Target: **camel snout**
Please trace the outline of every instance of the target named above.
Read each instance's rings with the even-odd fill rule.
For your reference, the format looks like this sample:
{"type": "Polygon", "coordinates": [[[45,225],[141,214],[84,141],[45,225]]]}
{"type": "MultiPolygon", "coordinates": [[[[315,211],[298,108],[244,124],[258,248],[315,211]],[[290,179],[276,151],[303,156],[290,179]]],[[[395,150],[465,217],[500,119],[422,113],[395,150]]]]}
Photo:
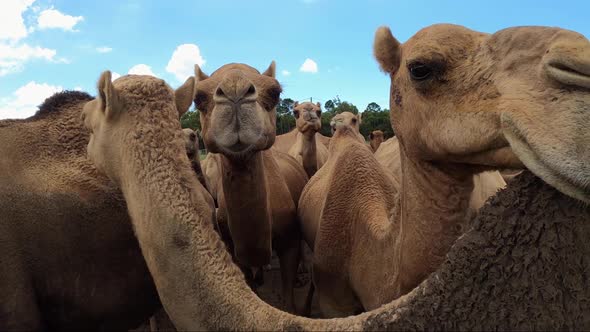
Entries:
{"type": "Polygon", "coordinates": [[[560,43],[553,46],[548,50],[545,56],[544,69],[548,77],[564,85],[573,86],[590,89],[590,41],[584,40],[574,43],[560,43]]]}
{"type": "Polygon", "coordinates": [[[216,101],[229,101],[233,103],[241,102],[252,99],[255,99],[257,92],[256,88],[252,82],[239,71],[232,71],[227,74],[217,88],[214,97],[216,101]]]}

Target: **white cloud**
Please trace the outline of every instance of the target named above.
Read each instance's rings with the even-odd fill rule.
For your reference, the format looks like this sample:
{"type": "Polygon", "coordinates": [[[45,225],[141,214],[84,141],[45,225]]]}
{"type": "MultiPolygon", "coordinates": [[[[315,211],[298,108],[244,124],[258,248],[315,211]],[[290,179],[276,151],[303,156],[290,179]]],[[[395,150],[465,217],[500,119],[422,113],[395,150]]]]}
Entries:
{"type": "Polygon", "coordinates": [[[173,74],[181,82],[185,80],[189,77],[194,74],[194,65],[198,63],[199,67],[204,65],[206,61],[202,56],[199,47],[194,44],[183,44],[178,46],[172,55],[166,67],[166,71],[173,74]]]}
{"type": "Polygon", "coordinates": [[[153,72],[150,66],[143,64],[138,64],[129,69],[128,74],[143,75],[147,75],[156,76],[153,72]]]}
{"type": "Polygon", "coordinates": [[[9,40],[15,42],[27,36],[28,32],[24,22],[23,13],[32,5],[35,0],[2,0],[0,3],[0,40],[9,40]]]}
{"type": "Polygon", "coordinates": [[[33,115],[37,111],[37,107],[48,97],[49,97],[55,93],[63,90],[63,87],[50,85],[46,83],[38,83],[32,81],[19,88],[9,97],[0,99],[0,119],[13,118],[25,118],[33,115]]]}
{"type": "Polygon", "coordinates": [[[307,58],[301,66],[299,70],[302,72],[313,73],[317,73],[318,71],[318,66],[316,62],[311,59],[307,58]]]}
{"type": "Polygon", "coordinates": [[[287,70],[282,70],[281,72],[283,76],[290,76],[291,74],[292,73],[287,70]]]}
{"type": "Polygon", "coordinates": [[[111,47],[103,46],[101,47],[97,47],[96,50],[97,52],[102,53],[108,53],[112,51],[113,49],[111,47]]]}
{"type": "Polygon", "coordinates": [[[44,29],[48,29],[55,28],[62,29],[68,31],[73,31],[74,26],[84,19],[82,16],[72,16],[64,14],[59,11],[55,9],[51,8],[41,12],[37,20],[39,28],[44,29]]]}
{"type": "Polygon", "coordinates": [[[83,91],[83,88],[79,86],[75,86],[73,90],[78,91],[83,91]]]}
{"type": "Polygon", "coordinates": [[[36,59],[43,59],[49,61],[68,62],[64,59],[55,60],[56,50],[44,48],[38,46],[32,47],[27,44],[16,45],[11,43],[7,44],[0,42],[0,77],[12,73],[17,72],[22,70],[26,62],[36,59]]]}
{"type": "Polygon", "coordinates": [[[111,77],[112,81],[114,81],[118,78],[122,76],[119,73],[115,72],[111,72],[111,77]]]}

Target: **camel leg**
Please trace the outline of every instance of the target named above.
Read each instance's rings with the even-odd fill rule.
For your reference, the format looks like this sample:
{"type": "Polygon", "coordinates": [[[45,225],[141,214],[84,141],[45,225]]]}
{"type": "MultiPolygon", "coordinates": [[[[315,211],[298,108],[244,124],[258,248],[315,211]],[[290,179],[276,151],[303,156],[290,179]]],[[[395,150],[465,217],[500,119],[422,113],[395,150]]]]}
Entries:
{"type": "Polygon", "coordinates": [[[291,313],[296,313],[296,308],[294,298],[294,286],[301,253],[300,246],[300,234],[298,230],[295,230],[288,235],[274,242],[277,244],[276,250],[279,258],[281,276],[282,294],[285,310],[291,313]]]}
{"type": "Polygon", "coordinates": [[[315,285],[315,290],[318,297],[319,307],[322,317],[327,318],[345,317],[358,314],[365,311],[347,281],[343,279],[339,276],[334,274],[317,272],[319,269],[314,263],[313,272],[313,282],[315,285]]]}

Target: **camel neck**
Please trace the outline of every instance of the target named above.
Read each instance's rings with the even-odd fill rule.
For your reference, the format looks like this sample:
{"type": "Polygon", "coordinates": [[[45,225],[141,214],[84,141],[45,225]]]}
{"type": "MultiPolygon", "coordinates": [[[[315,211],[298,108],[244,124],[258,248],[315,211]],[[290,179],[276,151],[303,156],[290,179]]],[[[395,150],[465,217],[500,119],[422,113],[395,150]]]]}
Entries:
{"type": "Polygon", "coordinates": [[[451,166],[434,164],[430,162],[409,158],[400,142],[400,153],[402,169],[402,183],[400,201],[401,213],[400,217],[401,223],[400,239],[397,243],[396,253],[398,253],[400,277],[399,287],[402,295],[416,286],[418,281],[423,280],[442,263],[447,253],[456,239],[461,233],[462,227],[467,218],[469,199],[474,186],[472,174],[460,169],[455,169],[451,166]]]}
{"type": "Polygon", "coordinates": [[[301,154],[303,166],[307,174],[310,178],[317,172],[318,166],[317,157],[316,134],[314,131],[312,135],[301,133],[302,144],[301,145],[301,154]]]}
{"type": "Polygon", "coordinates": [[[268,197],[268,186],[265,174],[264,152],[256,152],[252,157],[238,161],[231,160],[222,155],[221,159],[222,169],[222,187],[227,209],[229,229],[234,246],[235,253],[239,261],[249,266],[258,267],[270,263],[272,249],[271,248],[271,214],[268,197]]]}
{"type": "MultiPolygon", "coordinates": [[[[127,153],[123,160],[126,178],[121,185],[138,241],[161,300],[166,310],[178,330],[281,330],[304,326],[311,329],[359,330],[361,321],[346,319],[336,321],[310,320],[283,312],[265,303],[251,291],[238,267],[233,262],[218,234],[214,229],[213,207],[206,204],[204,197],[206,193],[192,172],[188,158],[184,155],[167,154],[153,148],[135,153],[127,153]],[[144,157],[150,160],[133,159],[132,155],[138,158],[144,157]]],[[[183,145],[178,141],[178,151],[182,151],[183,145]]],[[[248,209],[248,214],[256,209],[248,209]]]]}

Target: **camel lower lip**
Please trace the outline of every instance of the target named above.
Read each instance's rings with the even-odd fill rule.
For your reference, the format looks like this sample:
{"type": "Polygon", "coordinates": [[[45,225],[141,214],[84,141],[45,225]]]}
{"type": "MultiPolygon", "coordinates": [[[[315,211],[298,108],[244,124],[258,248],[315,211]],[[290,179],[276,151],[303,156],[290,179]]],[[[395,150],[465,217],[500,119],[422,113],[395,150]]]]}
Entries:
{"type": "Polygon", "coordinates": [[[567,85],[576,86],[589,89],[590,87],[590,77],[587,73],[581,72],[575,69],[567,67],[558,63],[548,63],[545,68],[548,76],[555,80],[559,82],[567,85]]]}
{"type": "Polygon", "coordinates": [[[533,149],[531,149],[525,138],[515,132],[509,131],[505,136],[517,154],[529,155],[527,158],[521,158],[526,167],[550,185],[567,195],[587,203],[590,203],[590,188],[586,187],[581,187],[569,176],[551,167],[545,162],[539,156],[533,149]]]}

